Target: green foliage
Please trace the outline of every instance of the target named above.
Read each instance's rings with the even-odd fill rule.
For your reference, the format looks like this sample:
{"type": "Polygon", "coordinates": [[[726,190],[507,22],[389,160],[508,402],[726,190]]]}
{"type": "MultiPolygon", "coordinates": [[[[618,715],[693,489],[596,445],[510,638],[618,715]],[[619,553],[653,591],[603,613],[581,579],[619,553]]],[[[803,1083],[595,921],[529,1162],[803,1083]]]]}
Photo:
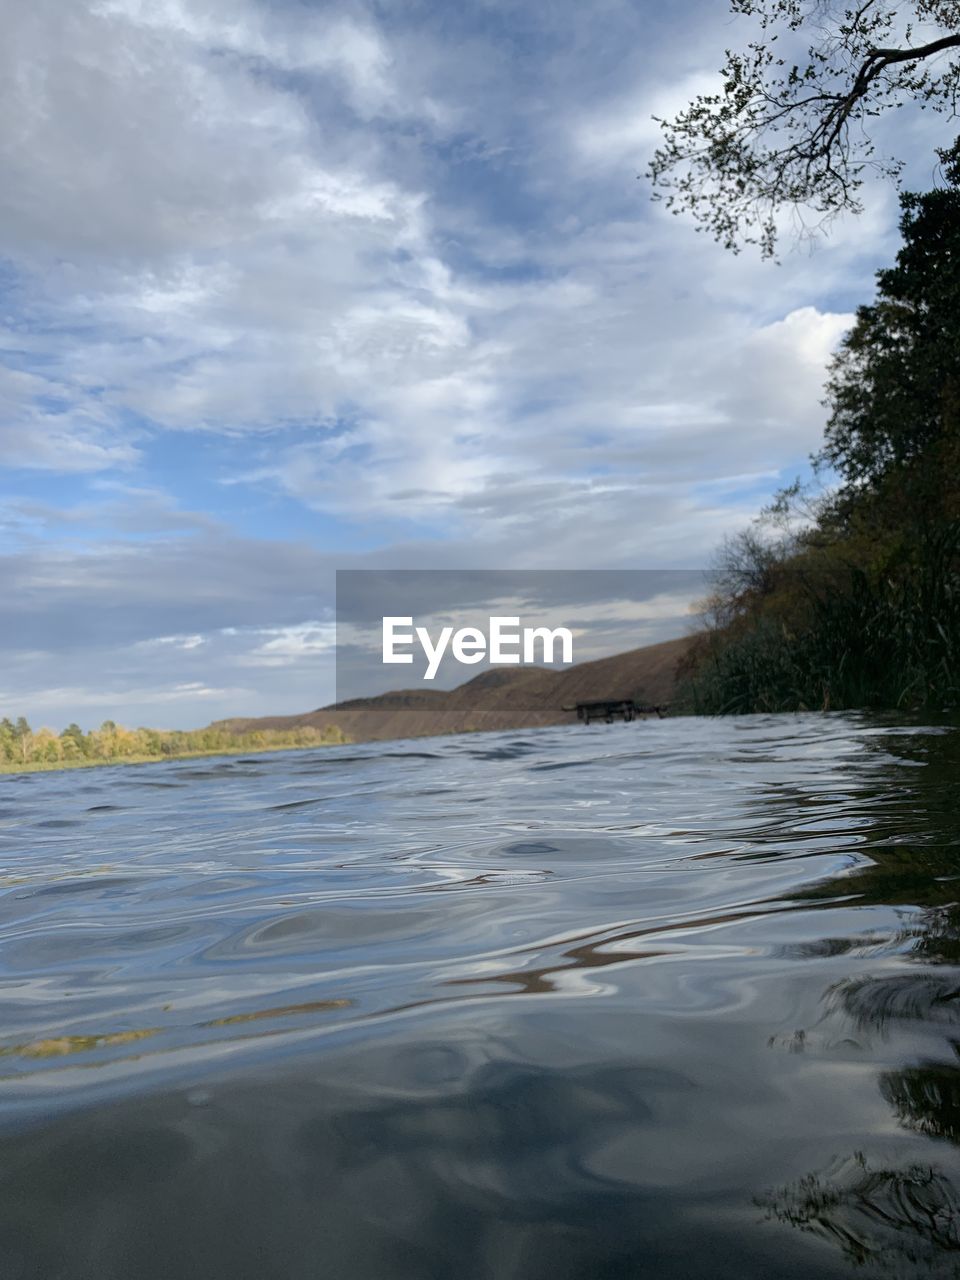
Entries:
{"type": "Polygon", "coordinates": [[[684,710],[705,714],[860,708],[960,707],[960,529],[946,530],[938,548],[931,546],[895,571],[847,561],[845,546],[831,543],[815,558],[795,548],[784,554],[777,581],[766,598],[743,598],[738,616],[724,628],[712,628],[688,661],[680,704],[684,710]]]}
{"type": "Polygon", "coordinates": [[[826,708],[960,706],[960,145],[943,155],[948,186],[932,193],[902,197],[904,245],[893,268],[879,272],[877,301],[861,309],[834,362],[828,388],[831,410],[824,447],[815,461],[841,477],[838,490],[813,500],[797,486],[783,492],[752,528],[726,543],[719,556],[712,597],[705,605],[707,632],[687,662],[682,699],[690,710],[711,713],[826,708]]]}
{"type": "Polygon", "coordinates": [[[942,469],[957,467],[960,414],[960,142],[942,156],[947,186],[929,193],[903,195],[900,227],[905,242],[894,267],[878,273],[877,301],[858,309],[856,323],[833,362],[828,391],[832,409],[819,461],[837,470],[847,486],[846,496],[861,500],[864,487],[880,495],[894,481],[900,489],[908,487],[914,507],[942,495],[942,469]]]}
{"type": "Polygon", "coordinates": [[[954,115],[960,82],[960,4],[955,0],[914,0],[909,4],[870,0],[850,8],[831,0],[731,0],[732,11],[752,24],[754,36],[740,52],[727,50],[716,93],[701,94],[672,121],[659,121],[665,136],[647,171],[655,193],[674,212],[690,212],[702,228],[734,251],[743,243],[758,243],[767,257],[774,252],[780,211],[793,208],[803,227],[810,216],[819,226],[843,210],[860,212],[859,192],[868,167],[896,179],[903,163],[878,155],[868,133],[872,119],[909,101],[930,111],[954,115]]]}
{"type": "Polygon", "coordinates": [[[0,721],[0,771],[15,771],[19,768],[58,767],[88,763],[105,763],[308,747],[337,744],[347,740],[335,725],[322,730],[307,726],[284,730],[262,730],[238,732],[218,726],[189,731],[163,731],[144,728],[130,730],[106,720],[101,728],[84,733],[77,724],[70,724],[59,736],[46,727],[34,732],[22,717],[14,725],[7,717],[0,721]]]}

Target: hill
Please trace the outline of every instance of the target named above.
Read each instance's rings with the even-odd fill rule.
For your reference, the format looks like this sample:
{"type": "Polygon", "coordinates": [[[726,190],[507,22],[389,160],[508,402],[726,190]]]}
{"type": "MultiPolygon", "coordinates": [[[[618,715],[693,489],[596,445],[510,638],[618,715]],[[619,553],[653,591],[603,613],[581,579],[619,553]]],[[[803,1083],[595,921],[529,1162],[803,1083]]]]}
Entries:
{"type": "Polygon", "coordinates": [[[555,671],[543,668],[504,668],[488,670],[453,690],[408,689],[342,702],[297,715],[225,720],[212,727],[243,733],[261,730],[286,731],[303,727],[324,730],[337,726],[354,741],[424,736],[482,730],[499,730],[571,723],[575,716],[562,708],[580,701],[628,698],[647,704],[665,704],[671,700],[677,665],[693,642],[693,637],[683,637],[555,671]]]}

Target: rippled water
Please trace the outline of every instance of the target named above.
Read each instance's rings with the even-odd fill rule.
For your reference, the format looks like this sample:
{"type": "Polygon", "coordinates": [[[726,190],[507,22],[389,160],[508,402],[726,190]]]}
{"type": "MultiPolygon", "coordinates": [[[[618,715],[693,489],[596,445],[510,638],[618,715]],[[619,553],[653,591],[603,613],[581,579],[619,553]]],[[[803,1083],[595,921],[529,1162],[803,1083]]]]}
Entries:
{"type": "Polygon", "coordinates": [[[960,733],[834,715],[578,727],[0,779],[0,1275],[11,1277],[506,1279],[960,1275],[960,811],[960,733]]]}

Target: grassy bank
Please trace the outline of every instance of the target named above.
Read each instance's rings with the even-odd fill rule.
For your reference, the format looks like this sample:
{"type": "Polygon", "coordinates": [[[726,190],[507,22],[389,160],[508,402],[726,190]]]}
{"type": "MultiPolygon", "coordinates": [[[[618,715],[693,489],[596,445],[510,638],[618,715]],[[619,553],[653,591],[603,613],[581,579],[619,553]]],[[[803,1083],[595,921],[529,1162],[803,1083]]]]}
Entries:
{"type": "Polygon", "coordinates": [[[190,751],[160,756],[143,754],[97,759],[79,759],[38,762],[18,764],[7,761],[0,762],[0,775],[14,775],[121,765],[141,765],[168,761],[235,756],[278,752],[303,751],[319,746],[331,746],[348,742],[349,738],[343,737],[336,741],[332,740],[311,744],[299,745],[270,745],[253,747],[249,746],[190,751]]]}
{"type": "MultiPolygon", "coordinates": [[[[960,708],[960,525],[954,524],[935,546],[918,538],[897,544],[894,554],[866,556],[850,539],[824,540],[817,546],[812,537],[777,544],[774,554],[752,559],[751,585],[714,602],[724,619],[722,626],[708,629],[691,652],[676,704],[689,712],[713,714],[845,709],[948,710],[960,708]]],[[[745,570],[751,545],[740,541],[727,548],[728,564],[736,559],[745,570]]]]}
{"type": "Polygon", "coordinates": [[[17,774],[121,764],[143,764],[161,761],[236,755],[286,750],[300,750],[344,743],[348,738],[336,727],[321,730],[305,727],[288,730],[264,730],[236,732],[214,727],[192,731],[128,730],[108,720],[98,729],[84,732],[74,723],[58,735],[49,729],[32,730],[22,717],[14,723],[8,719],[0,720],[0,774],[17,774]]]}

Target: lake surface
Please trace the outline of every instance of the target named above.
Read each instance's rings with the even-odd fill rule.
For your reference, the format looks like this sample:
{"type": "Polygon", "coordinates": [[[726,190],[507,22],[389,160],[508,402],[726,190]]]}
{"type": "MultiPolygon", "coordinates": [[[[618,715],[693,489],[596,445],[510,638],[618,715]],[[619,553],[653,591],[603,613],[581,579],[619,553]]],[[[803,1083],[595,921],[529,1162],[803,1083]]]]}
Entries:
{"type": "Polygon", "coordinates": [[[831,715],[564,728],[0,778],[0,1276],[15,1278],[338,1280],[574,1280],[960,1275],[960,732],[831,715]]]}

